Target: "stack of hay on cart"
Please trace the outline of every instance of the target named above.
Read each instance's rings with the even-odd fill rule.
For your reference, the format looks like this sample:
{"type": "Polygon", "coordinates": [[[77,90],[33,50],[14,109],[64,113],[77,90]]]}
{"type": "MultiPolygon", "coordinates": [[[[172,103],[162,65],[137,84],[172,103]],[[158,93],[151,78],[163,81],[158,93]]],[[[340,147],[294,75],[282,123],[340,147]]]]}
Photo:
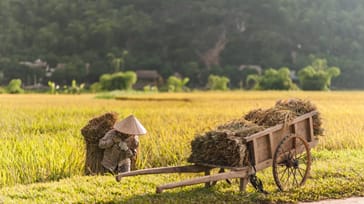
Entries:
{"type": "MultiPolygon", "coordinates": [[[[292,121],[293,119],[297,117],[313,111],[317,110],[316,106],[309,101],[305,100],[297,99],[290,99],[286,100],[281,100],[276,102],[275,106],[269,109],[259,109],[253,110],[246,114],[244,118],[258,125],[266,127],[271,127],[275,125],[292,121]]],[[[319,113],[313,116],[313,127],[315,135],[323,135],[323,130],[321,127],[321,119],[319,113]]]]}
{"type": "MultiPolygon", "coordinates": [[[[208,164],[220,166],[239,167],[248,166],[247,149],[246,145],[243,141],[243,138],[264,130],[275,125],[288,123],[299,116],[318,109],[309,101],[299,99],[279,100],[274,107],[267,109],[261,109],[253,110],[241,118],[219,126],[215,129],[199,135],[191,142],[192,149],[192,153],[188,159],[190,163],[208,164]]],[[[318,114],[313,117],[314,135],[322,135],[323,131],[321,127],[321,120],[319,114],[318,114]]]]}
{"type": "MultiPolygon", "coordinates": [[[[317,111],[317,107],[309,101],[305,100],[297,99],[290,99],[288,100],[281,100],[277,102],[275,106],[281,109],[286,109],[291,111],[297,115],[295,116],[298,116],[303,115],[312,111],[317,111]]],[[[314,135],[319,136],[319,135],[323,135],[323,128],[321,127],[322,123],[321,120],[320,113],[319,113],[313,116],[313,125],[314,135]]]]}
{"type": "Polygon", "coordinates": [[[251,135],[260,131],[264,130],[264,128],[248,121],[242,118],[238,120],[232,121],[224,125],[218,127],[214,130],[205,133],[196,137],[192,142],[192,153],[188,161],[194,163],[201,163],[218,165],[225,166],[246,166],[248,162],[246,158],[246,146],[241,138],[251,135]]]}

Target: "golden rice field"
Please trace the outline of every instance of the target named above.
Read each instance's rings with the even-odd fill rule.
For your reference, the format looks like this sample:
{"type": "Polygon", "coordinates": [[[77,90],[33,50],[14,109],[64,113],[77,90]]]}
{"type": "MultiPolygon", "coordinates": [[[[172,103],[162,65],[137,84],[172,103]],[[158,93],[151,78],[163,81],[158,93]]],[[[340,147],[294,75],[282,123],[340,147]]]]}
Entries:
{"type": "Polygon", "coordinates": [[[30,183],[54,180],[67,177],[82,175],[84,162],[85,148],[83,138],[79,130],[93,117],[111,111],[118,112],[120,120],[132,113],[141,121],[148,131],[148,134],[140,138],[141,146],[138,167],[141,168],[185,164],[190,152],[190,143],[196,133],[200,133],[214,127],[219,124],[244,115],[251,109],[272,107],[277,100],[295,97],[309,100],[316,104],[322,115],[325,133],[316,149],[321,150],[354,149],[364,149],[364,92],[305,92],[299,91],[291,92],[267,92],[235,91],[233,92],[203,92],[172,94],[168,93],[154,94],[135,94],[131,96],[140,98],[189,99],[189,101],[140,101],[105,99],[96,99],[94,95],[38,95],[34,94],[14,95],[0,95],[0,187],[9,186],[19,183],[30,183]]]}

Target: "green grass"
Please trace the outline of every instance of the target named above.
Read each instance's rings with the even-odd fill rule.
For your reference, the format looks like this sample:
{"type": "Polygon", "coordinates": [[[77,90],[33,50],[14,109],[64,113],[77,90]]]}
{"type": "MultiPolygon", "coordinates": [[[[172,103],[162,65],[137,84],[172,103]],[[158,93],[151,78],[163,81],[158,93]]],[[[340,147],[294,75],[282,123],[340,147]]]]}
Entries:
{"type": "Polygon", "coordinates": [[[236,91],[234,92],[216,92],[177,94],[162,93],[158,94],[133,94],[133,97],[164,98],[189,98],[190,102],[180,101],[132,101],[95,99],[95,95],[47,95],[35,94],[11,95],[1,94],[0,99],[0,193],[0,198],[9,202],[23,201],[28,202],[82,202],[81,198],[88,202],[130,201],[136,203],[146,201],[158,203],[190,198],[192,203],[201,199],[205,202],[226,200],[235,201],[246,200],[254,202],[254,199],[271,201],[280,200],[284,201],[295,200],[314,200],[327,198],[344,197],[363,194],[363,164],[364,134],[363,130],[364,112],[364,92],[251,92],[236,91]],[[236,185],[231,187],[222,183],[211,189],[201,189],[201,185],[168,191],[161,195],[154,195],[155,186],[164,183],[184,179],[187,175],[165,176],[152,176],[128,178],[123,182],[131,181],[133,188],[129,189],[126,183],[118,184],[110,177],[82,177],[85,151],[84,142],[80,130],[91,118],[109,111],[117,112],[120,119],[132,113],[141,121],[148,131],[147,135],[141,137],[141,153],[137,164],[139,168],[184,165],[190,153],[190,143],[194,136],[229,120],[240,117],[252,109],[272,107],[276,100],[297,97],[310,100],[317,105],[322,115],[325,136],[321,137],[319,145],[315,148],[312,178],[301,190],[288,193],[276,193],[270,169],[260,173],[268,189],[273,193],[267,197],[253,192],[251,188],[248,194],[240,194],[236,185]],[[46,191],[52,198],[42,197],[46,191]],[[107,190],[112,192],[102,196],[107,190]]]}
{"type": "Polygon", "coordinates": [[[313,151],[313,155],[314,159],[311,172],[311,176],[303,187],[287,192],[279,192],[275,186],[270,168],[258,173],[258,177],[262,179],[265,189],[270,193],[266,195],[256,192],[249,183],[247,192],[243,193],[239,192],[237,180],[233,180],[233,184],[229,185],[225,182],[219,182],[215,187],[205,189],[202,184],[169,190],[167,190],[161,194],[155,194],[155,187],[162,184],[178,181],[202,175],[200,174],[181,174],[147,175],[123,178],[120,183],[116,182],[112,176],[103,176],[87,177],[77,176],[55,182],[43,183],[27,185],[17,185],[13,187],[8,187],[0,189],[1,198],[5,203],[9,202],[18,203],[258,203],[293,203],[299,201],[308,201],[356,196],[364,196],[364,163],[363,158],[364,150],[339,150],[333,151],[324,150],[320,151],[313,151]]]}

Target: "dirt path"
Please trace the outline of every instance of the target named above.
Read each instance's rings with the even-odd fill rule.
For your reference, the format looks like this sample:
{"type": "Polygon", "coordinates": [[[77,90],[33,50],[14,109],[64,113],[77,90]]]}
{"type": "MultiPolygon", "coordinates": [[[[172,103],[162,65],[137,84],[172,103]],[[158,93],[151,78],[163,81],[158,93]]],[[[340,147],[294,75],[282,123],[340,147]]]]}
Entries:
{"type": "Polygon", "coordinates": [[[327,200],[312,202],[301,202],[298,204],[364,204],[364,197],[351,197],[353,198],[349,198],[337,200],[327,200]]]}

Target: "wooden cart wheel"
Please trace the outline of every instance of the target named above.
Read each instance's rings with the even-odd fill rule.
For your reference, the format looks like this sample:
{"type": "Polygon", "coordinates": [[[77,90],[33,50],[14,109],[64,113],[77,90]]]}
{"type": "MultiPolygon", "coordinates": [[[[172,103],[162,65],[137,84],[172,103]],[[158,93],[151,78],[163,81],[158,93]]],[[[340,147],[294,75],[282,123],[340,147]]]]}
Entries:
{"type": "Polygon", "coordinates": [[[309,146],[305,139],[299,136],[293,135],[288,135],[283,139],[277,147],[273,159],[273,174],[275,182],[279,189],[283,191],[295,188],[303,185],[305,182],[309,174],[311,163],[311,156],[309,146]]]}

